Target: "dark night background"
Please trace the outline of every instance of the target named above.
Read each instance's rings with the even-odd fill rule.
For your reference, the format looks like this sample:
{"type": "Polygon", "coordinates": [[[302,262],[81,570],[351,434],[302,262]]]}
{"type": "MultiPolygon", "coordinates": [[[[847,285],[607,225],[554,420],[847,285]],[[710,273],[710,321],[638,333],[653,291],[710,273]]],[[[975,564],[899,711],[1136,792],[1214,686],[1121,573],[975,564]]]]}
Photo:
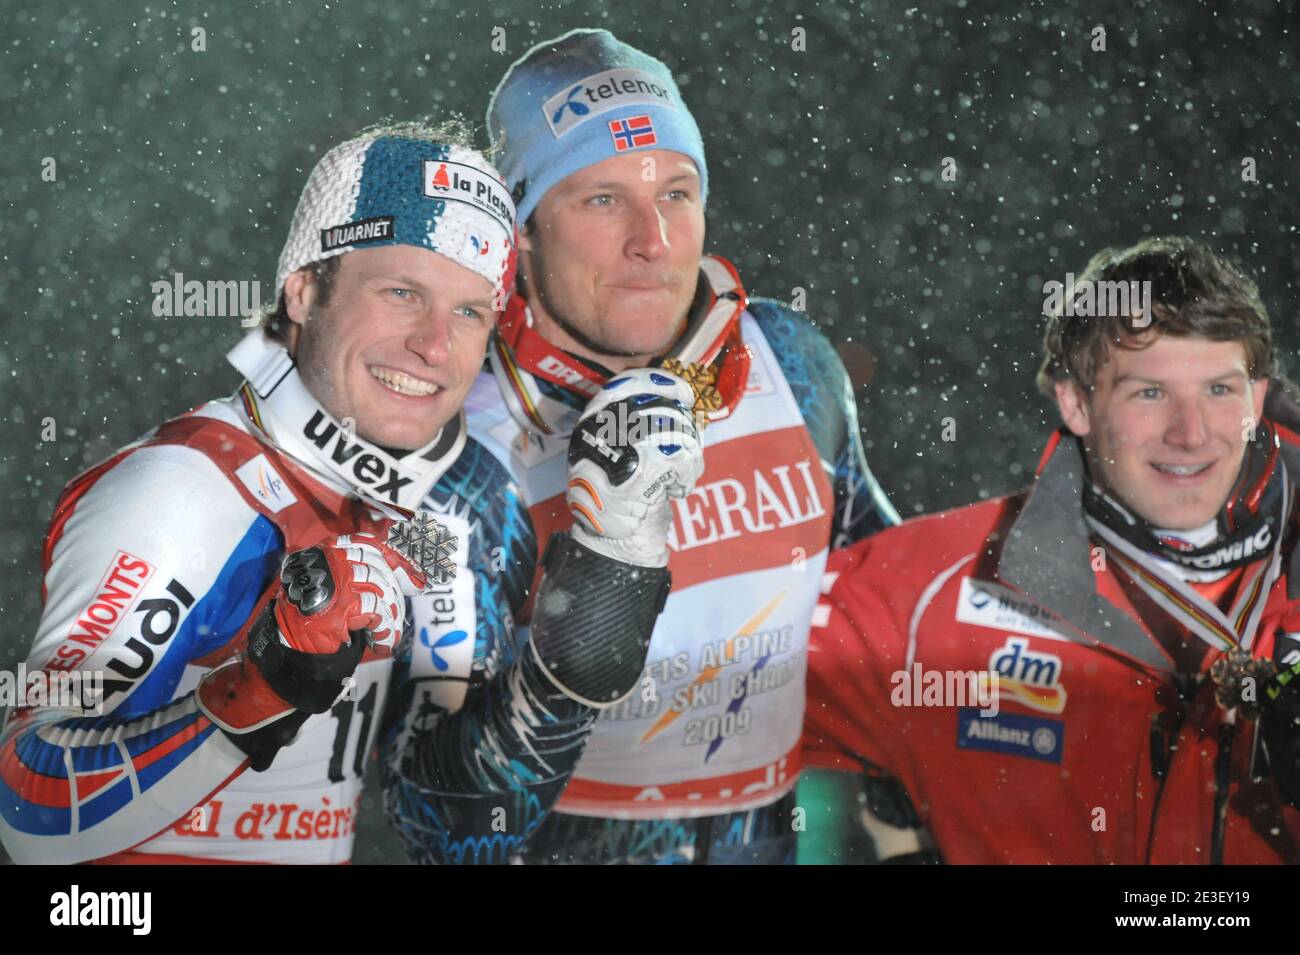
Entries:
{"type": "MultiPolygon", "coordinates": [[[[751,293],[786,299],[805,288],[807,312],[845,352],[859,378],[864,437],[871,465],[903,515],[949,507],[1024,485],[1053,418],[1033,388],[1045,281],[1080,271],[1092,251],[1152,234],[1187,233],[1241,259],[1260,284],[1287,368],[1295,375],[1300,159],[1299,18],[1292,3],[972,2],[629,4],[614,12],[597,3],[333,2],[206,4],[133,0],[54,4],[7,0],[0,18],[0,320],[0,486],[3,490],[0,668],[24,658],[39,616],[39,546],[59,488],[76,473],[166,418],[234,389],[238,379],[222,357],[241,335],[237,318],[154,318],[150,283],[183,271],[186,279],[259,280],[267,290],[300,188],[321,151],[381,118],[462,112],[480,127],[488,95],[509,63],[533,43],[579,26],[602,26],[669,63],[703,131],[711,173],[708,248],[734,260],[751,293]],[[206,52],[191,51],[191,28],[206,29],[206,52]],[[943,157],[956,159],[957,181],[940,180],[943,157]],[[41,180],[43,158],[56,159],[57,181],[41,180]],[[1105,27],[1106,52],[1092,50],[1094,27],[1105,27]],[[1257,182],[1242,182],[1244,158],[1254,158],[1257,182]],[[940,440],[945,417],[956,421],[956,441],[940,440]],[[793,29],[806,30],[806,52],[792,50],[793,29]],[[44,418],[56,420],[57,440],[42,441],[44,418]],[[504,30],[505,53],[491,49],[496,27],[504,30]]],[[[357,862],[393,856],[373,797],[357,845],[357,862]]]]}

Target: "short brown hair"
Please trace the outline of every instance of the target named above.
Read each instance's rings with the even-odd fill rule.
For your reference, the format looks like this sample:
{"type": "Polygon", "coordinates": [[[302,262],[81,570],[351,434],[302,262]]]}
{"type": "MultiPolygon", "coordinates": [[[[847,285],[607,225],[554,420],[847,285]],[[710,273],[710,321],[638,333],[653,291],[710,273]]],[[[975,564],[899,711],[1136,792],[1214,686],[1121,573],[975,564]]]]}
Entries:
{"type": "MultiPolygon", "coordinates": [[[[308,267],[313,269],[318,289],[315,301],[320,305],[327,305],[333,290],[334,280],[341,265],[342,256],[334,256],[313,263],[308,267]]],[[[281,344],[286,344],[291,320],[288,313],[283,290],[278,297],[276,310],[266,317],[262,326],[267,337],[281,344]]]]}
{"type": "Polygon", "coordinates": [[[1056,314],[1049,316],[1044,342],[1044,356],[1037,378],[1038,389],[1051,398],[1056,383],[1070,379],[1089,392],[1112,347],[1137,349],[1149,346],[1153,340],[1147,333],[1205,337],[1213,341],[1242,341],[1245,348],[1248,374],[1253,380],[1279,374],[1270,321],[1256,285],[1236,263],[1219,256],[1202,243],[1183,237],[1148,238],[1126,249],[1107,248],[1093,256],[1077,282],[1151,282],[1151,323],[1148,328],[1134,327],[1134,315],[1089,316],[1056,314]]]}

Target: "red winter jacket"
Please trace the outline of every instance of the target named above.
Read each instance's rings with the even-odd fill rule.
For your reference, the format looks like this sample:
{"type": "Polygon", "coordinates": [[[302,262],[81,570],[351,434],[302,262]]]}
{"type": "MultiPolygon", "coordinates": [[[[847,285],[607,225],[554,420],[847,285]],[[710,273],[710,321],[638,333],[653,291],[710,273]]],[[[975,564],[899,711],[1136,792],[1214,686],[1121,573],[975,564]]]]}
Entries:
{"type": "MultiPolygon", "coordinates": [[[[1036,484],[1026,493],[908,521],[833,554],[811,636],[803,757],[812,766],[856,770],[873,765],[899,778],[947,863],[1209,863],[1212,857],[1217,778],[1229,780],[1221,839],[1224,863],[1293,862],[1299,860],[1300,813],[1284,804],[1249,720],[1227,728],[1208,674],[1183,702],[1176,687],[1173,660],[1148,627],[1174,627],[1147,603],[1140,613],[1107,562],[1095,562],[1081,507],[1083,464],[1076,441],[1058,435],[1048,447],[1036,484]],[[926,701],[927,672],[998,671],[997,715],[980,717],[978,700],[946,698],[937,705],[894,705],[926,701]]],[[[1288,579],[1300,586],[1300,547],[1283,553],[1283,572],[1269,595],[1253,652],[1271,656],[1275,633],[1300,631],[1300,600],[1287,597],[1288,579]]],[[[1300,474],[1300,437],[1279,426],[1291,479],[1300,474]]],[[[1198,669],[1206,674],[1217,652],[1207,652],[1198,669]]],[[[1184,630],[1171,638],[1202,643],[1184,630]]]]}

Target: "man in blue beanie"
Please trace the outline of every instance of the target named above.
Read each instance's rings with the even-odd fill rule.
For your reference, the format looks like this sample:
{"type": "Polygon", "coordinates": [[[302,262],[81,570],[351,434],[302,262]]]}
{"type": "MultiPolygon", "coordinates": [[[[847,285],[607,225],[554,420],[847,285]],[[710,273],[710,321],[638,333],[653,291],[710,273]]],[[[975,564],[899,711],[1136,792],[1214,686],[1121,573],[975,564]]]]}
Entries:
{"type": "MultiPolygon", "coordinates": [[[[802,814],[794,811],[808,631],[827,554],[898,520],[864,462],[851,383],[833,348],[803,315],[772,299],[749,299],[731,262],[703,252],[708,175],[701,134],[666,65],[601,30],[577,30],[529,49],[506,73],[487,110],[495,158],[517,204],[521,251],[518,293],[500,318],[489,354],[492,371],[481,376],[466,405],[471,433],[507,471],[503,509],[480,524],[508,559],[497,569],[516,621],[533,619],[531,592],[548,538],[572,525],[597,532],[608,523],[602,493],[567,472],[569,435],[591,421],[588,404],[641,368],[669,370],[691,383],[704,446],[705,473],[692,492],[673,502],[666,557],[674,588],[656,625],[637,689],[601,713],[556,811],[532,821],[513,857],[535,863],[793,863],[802,814]]],[[[417,804],[389,796],[390,813],[416,858],[437,858],[424,845],[417,804]]]]}

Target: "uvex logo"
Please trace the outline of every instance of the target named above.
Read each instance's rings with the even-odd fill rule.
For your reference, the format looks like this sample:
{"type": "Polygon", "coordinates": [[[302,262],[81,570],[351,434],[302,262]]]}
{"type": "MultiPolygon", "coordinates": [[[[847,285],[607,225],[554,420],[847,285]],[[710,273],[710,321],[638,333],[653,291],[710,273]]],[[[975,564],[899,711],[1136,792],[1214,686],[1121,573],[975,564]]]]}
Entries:
{"type": "Polygon", "coordinates": [[[304,427],[304,436],[322,451],[329,450],[330,456],[341,472],[349,473],[362,485],[373,486],[376,493],[382,495],[386,494],[391,502],[397,503],[399,490],[412,482],[412,478],[402,477],[397,470],[372,453],[361,453],[365,445],[351,440],[348,434],[325,416],[322,411],[317,411],[304,427]],[[331,437],[335,441],[330,449],[331,437]]]}

